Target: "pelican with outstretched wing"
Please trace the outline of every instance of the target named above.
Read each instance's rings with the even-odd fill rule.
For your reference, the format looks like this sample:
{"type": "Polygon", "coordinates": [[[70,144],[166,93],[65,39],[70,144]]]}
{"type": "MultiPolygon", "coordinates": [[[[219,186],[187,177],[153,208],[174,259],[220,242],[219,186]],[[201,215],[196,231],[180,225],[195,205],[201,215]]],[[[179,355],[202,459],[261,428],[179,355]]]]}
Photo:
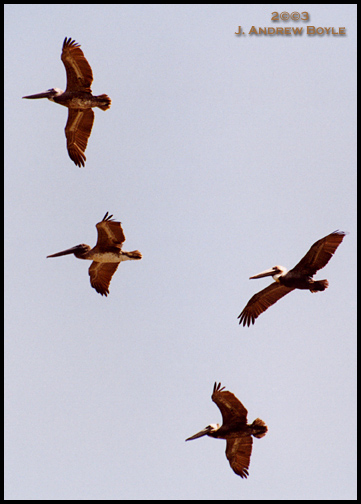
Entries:
{"type": "Polygon", "coordinates": [[[219,384],[215,383],[211,397],[220,410],[222,415],[223,425],[211,424],[201,431],[194,435],[186,439],[186,441],[193,440],[206,435],[212,437],[226,440],[226,456],[234,472],[242,478],[247,478],[252,450],[252,437],[261,438],[266,434],[268,429],[266,425],[262,420],[258,418],[251,424],[247,424],[247,410],[234,394],[226,390],[219,384]]]}
{"type": "Polygon", "coordinates": [[[84,153],[90,136],[94,120],[94,113],[92,108],[97,107],[103,110],[110,108],[111,103],[111,99],[105,94],[97,96],[92,95],[91,85],[93,80],[93,75],[92,70],[81,49],[79,44],[70,38],[65,38],[63,45],[61,57],[66,70],[67,84],[65,92],[57,88],[52,88],[45,92],[33,95],[25,96],[22,98],[31,99],[48,98],[49,100],[62,105],[68,108],[68,120],[65,129],[65,133],[67,141],[67,147],[69,156],[76,165],[80,167],[85,165],[86,158],[84,153]]]}
{"type": "Polygon", "coordinates": [[[313,292],[324,291],[329,285],[327,280],[312,280],[313,275],[327,264],[333,255],[347,233],[337,230],[314,243],[308,252],[294,268],[289,271],[282,266],[275,266],[249,278],[254,279],[272,276],[275,282],[253,296],[249,301],[239,316],[239,324],[247,325],[254,324],[257,317],[284,296],[295,289],[305,289],[313,292]]]}
{"type": "Polygon", "coordinates": [[[83,244],[78,245],[64,251],[47,256],[48,258],[61,256],[71,254],[80,259],[87,259],[93,261],[89,268],[90,282],[92,287],[99,293],[106,296],[109,294],[109,287],[111,279],[118,267],[120,262],[127,260],[138,260],[142,258],[142,254],[138,250],[130,252],[123,251],[122,246],[125,239],[124,233],[120,222],[114,220],[107,212],[102,221],[96,224],[98,235],[98,239],[95,247],[91,248],[89,245],[83,244]]]}

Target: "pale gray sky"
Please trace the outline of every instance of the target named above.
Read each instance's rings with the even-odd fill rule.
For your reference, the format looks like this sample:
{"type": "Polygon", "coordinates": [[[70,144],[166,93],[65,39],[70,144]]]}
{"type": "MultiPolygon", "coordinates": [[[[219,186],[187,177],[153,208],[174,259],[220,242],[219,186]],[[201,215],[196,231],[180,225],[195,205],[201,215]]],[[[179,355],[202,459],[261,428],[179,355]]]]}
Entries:
{"type": "Polygon", "coordinates": [[[5,499],[66,499],[355,499],[356,491],[356,5],[245,5],[6,5],[5,16],[5,499]],[[67,155],[64,129],[68,111],[46,100],[27,101],[20,98],[53,87],[65,88],[65,71],[59,56],[65,35],[79,42],[94,72],[93,93],[106,93],[113,99],[110,111],[95,110],[95,122],[86,153],[86,168],[78,169],[67,155]],[[278,263],[291,269],[315,241],[337,229],[349,232],[330,263],[315,278],[327,278],[331,285],[324,293],[294,292],[261,315],[252,328],[239,327],[237,317],[251,296],[270,283],[270,279],[248,281],[248,277],[278,263]],[[263,440],[255,439],[248,480],[235,476],[224,455],[225,441],[204,438],[185,444],[185,438],[222,417],[210,398],[214,381],[219,381],[237,396],[249,410],[249,421],[260,416],[270,428],[263,440]],[[91,289],[87,270],[90,263],[70,256],[49,260],[46,256],[80,243],[96,244],[96,224],[107,210],[123,223],[126,250],[140,249],[143,261],[122,263],[113,278],[108,299],[91,289]],[[347,36],[235,36],[239,24],[247,31],[252,27],[295,26],[346,27],[347,36]],[[273,11],[309,11],[311,22],[271,22],[273,11]]]}

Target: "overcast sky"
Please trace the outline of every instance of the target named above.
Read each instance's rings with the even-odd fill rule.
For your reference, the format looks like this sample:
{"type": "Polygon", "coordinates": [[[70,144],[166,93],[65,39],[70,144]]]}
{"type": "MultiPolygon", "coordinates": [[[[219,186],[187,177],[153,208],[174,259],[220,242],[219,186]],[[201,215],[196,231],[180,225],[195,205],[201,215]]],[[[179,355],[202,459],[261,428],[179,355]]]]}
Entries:
{"type": "Polygon", "coordinates": [[[342,5],[13,5],[5,8],[5,498],[29,500],[210,499],[355,499],[356,491],[356,5],[342,5]],[[66,109],[46,100],[21,100],[23,96],[66,85],[60,49],[66,35],[80,43],[94,73],[93,94],[109,94],[113,104],[107,112],[95,108],[95,121],[86,152],[86,167],[79,169],[68,157],[65,138],[66,109]],[[337,229],[349,232],[328,265],[315,278],[330,280],[325,293],[292,292],[259,317],[252,328],[239,327],[237,317],[252,295],[267,286],[273,279],[249,280],[250,276],[278,263],[292,269],[315,241],[337,229]],[[221,422],[220,412],[210,399],[214,382],[219,380],[243,402],[249,413],[249,422],[260,416],[270,428],[265,438],[254,440],[248,480],[235,476],[224,454],[226,441],[205,437],[185,444],[184,440],[210,423],[221,422]],[[108,211],[122,222],[126,238],[124,250],[141,250],[144,259],[122,264],[112,279],[109,297],[102,297],[89,285],[88,262],[68,256],[47,260],[46,256],[80,243],[96,244],[96,225],[108,211]],[[248,35],[250,27],[346,27],[346,35],[248,35]],[[309,12],[310,21],[271,21],[272,12],[309,12]],[[240,25],[246,35],[234,35],[240,25]]]}

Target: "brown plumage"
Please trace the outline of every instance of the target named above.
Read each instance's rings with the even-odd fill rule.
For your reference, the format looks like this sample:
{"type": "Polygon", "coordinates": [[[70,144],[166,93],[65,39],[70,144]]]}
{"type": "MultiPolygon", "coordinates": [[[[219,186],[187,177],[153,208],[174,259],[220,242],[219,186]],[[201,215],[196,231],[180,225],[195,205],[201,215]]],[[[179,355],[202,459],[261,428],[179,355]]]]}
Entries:
{"type": "Polygon", "coordinates": [[[65,38],[63,43],[61,59],[65,67],[67,79],[67,84],[66,91],[71,92],[78,91],[91,93],[91,86],[93,79],[93,75],[92,70],[81,49],[80,50],[80,45],[70,38],[65,38]]]}
{"type": "Polygon", "coordinates": [[[67,148],[69,156],[77,166],[85,166],[86,157],[84,153],[87,146],[87,144],[92,128],[94,120],[94,113],[92,109],[68,109],[68,120],[65,129],[65,133],[67,141],[67,148]]]}
{"type": "Polygon", "coordinates": [[[93,107],[97,107],[103,110],[107,110],[111,104],[111,99],[105,94],[97,96],[92,95],[91,85],[93,80],[92,70],[81,49],[79,44],[70,38],[65,38],[62,50],[61,59],[65,67],[67,78],[67,86],[65,92],[57,88],[50,89],[43,93],[22,97],[29,99],[47,98],[68,108],[68,118],[65,130],[67,142],[68,155],[77,166],[84,166],[86,161],[85,152],[92,128],[94,120],[94,116],[93,107]]]}
{"type": "Polygon", "coordinates": [[[61,252],[47,256],[48,257],[57,257],[69,254],[73,254],[80,259],[87,259],[93,261],[89,268],[90,282],[93,288],[99,293],[106,296],[109,294],[109,286],[113,275],[117,269],[120,262],[127,260],[137,260],[142,258],[142,254],[137,250],[130,252],[122,251],[122,245],[125,240],[125,236],[120,222],[114,220],[107,212],[102,221],[96,224],[98,235],[98,239],[95,247],[93,248],[85,244],[81,244],[61,252]]]}
{"type": "Polygon", "coordinates": [[[212,399],[221,411],[223,424],[220,427],[219,424],[211,424],[201,431],[187,439],[185,441],[196,439],[205,435],[226,440],[226,456],[234,472],[243,478],[247,478],[252,450],[252,436],[259,438],[263,437],[267,432],[268,428],[262,420],[258,418],[251,424],[247,424],[247,410],[239,400],[231,392],[224,390],[220,383],[215,383],[213,388],[212,399]]]}
{"type": "Polygon", "coordinates": [[[260,278],[268,276],[272,276],[275,282],[253,296],[249,301],[239,316],[239,323],[248,326],[254,323],[257,317],[284,296],[295,289],[306,289],[315,292],[324,291],[329,285],[327,280],[313,280],[312,277],[316,272],[324,267],[329,261],[342,241],[346,233],[341,231],[336,231],[314,243],[307,253],[294,268],[287,272],[286,268],[280,266],[276,266],[249,278],[252,279],[260,278]]]}
{"type": "Polygon", "coordinates": [[[99,293],[106,296],[109,294],[109,287],[111,279],[118,267],[120,263],[105,263],[97,262],[93,261],[88,269],[89,273],[91,286],[99,293]]]}

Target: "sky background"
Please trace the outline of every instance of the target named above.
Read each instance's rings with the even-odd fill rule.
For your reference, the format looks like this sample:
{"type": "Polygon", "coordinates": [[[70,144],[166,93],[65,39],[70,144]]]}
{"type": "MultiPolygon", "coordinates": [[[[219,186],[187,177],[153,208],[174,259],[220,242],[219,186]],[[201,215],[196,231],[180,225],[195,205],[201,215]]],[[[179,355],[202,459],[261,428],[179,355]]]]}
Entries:
{"type": "Polygon", "coordinates": [[[85,5],[12,5],[5,7],[5,498],[30,500],[209,499],[356,499],[356,5],[85,5]],[[47,100],[22,101],[23,96],[66,85],[60,53],[66,35],[79,42],[94,72],[93,94],[109,94],[113,104],[107,112],[95,108],[95,121],[87,149],[86,168],[77,168],[67,155],[64,131],[68,111],[47,100]],[[249,277],[276,264],[293,268],[314,242],[337,229],[349,232],[326,268],[315,276],[331,283],[325,293],[292,292],[259,317],[252,328],[239,327],[237,317],[252,295],[270,284],[270,278],[249,281],[249,277]],[[205,437],[186,444],[184,440],[210,423],[221,422],[221,414],[210,398],[214,382],[220,381],[248,408],[250,422],[260,416],[270,428],[264,439],[254,441],[248,480],[236,476],[225,459],[225,441],[205,437]],[[69,256],[47,260],[46,256],[80,243],[96,244],[96,225],[108,211],[121,221],[126,237],[125,250],[140,249],[144,259],[122,264],[112,279],[109,297],[103,297],[90,287],[87,262],[69,256]],[[253,27],[319,26],[346,28],[347,36],[235,36],[240,24],[247,33],[253,27]],[[311,22],[271,22],[273,12],[309,11],[311,22]]]}

